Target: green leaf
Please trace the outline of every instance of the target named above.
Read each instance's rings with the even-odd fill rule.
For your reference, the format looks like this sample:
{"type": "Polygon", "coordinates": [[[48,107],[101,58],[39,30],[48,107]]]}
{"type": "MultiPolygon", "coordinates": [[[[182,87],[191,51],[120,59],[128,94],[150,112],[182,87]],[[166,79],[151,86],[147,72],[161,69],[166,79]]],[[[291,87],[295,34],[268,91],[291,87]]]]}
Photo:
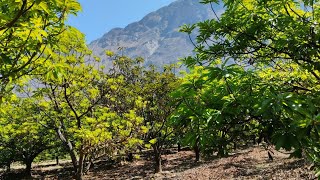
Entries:
{"type": "Polygon", "coordinates": [[[155,138],[149,141],[151,145],[152,143],[152,145],[155,144],[157,142],[157,138],[155,138]]]}

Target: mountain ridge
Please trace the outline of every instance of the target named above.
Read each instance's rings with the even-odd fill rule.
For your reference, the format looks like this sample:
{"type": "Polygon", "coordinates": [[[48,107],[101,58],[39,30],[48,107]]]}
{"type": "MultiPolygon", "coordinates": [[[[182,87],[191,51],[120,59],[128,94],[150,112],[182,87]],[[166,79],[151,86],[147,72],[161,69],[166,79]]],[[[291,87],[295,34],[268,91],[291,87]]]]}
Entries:
{"type": "Polygon", "coordinates": [[[157,66],[162,66],[165,64],[176,63],[179,58],[191,55],[194,48],[187,34],[178,32],[180,26],[187,24],[191,24],[208,19],[215,18],[210,6],[202,4],[200,4],[198,0],[177,0],[168,5],[146,15],[141,20],[130,24],[123,28],[114,28],[89,44],[89,48],[92,49],[94,54],[102,58],[104,64],[108,64],[111,62],[106,59],[105,50],[110,50],[116,53],[120,53],[132,57],[144,57],[146,65],[153,64],[157,66]]]}

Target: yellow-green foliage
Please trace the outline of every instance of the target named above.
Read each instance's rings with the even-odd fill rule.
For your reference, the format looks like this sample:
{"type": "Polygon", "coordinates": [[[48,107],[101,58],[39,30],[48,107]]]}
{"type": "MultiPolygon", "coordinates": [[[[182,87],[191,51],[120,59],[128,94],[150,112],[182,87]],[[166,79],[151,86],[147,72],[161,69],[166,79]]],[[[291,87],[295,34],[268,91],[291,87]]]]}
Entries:
{"type": "Polygon", "coordinates": [[[22,0],[5,0],[0,3],[0,11],[1,16],[0,23],[0,50],[1,54],[0,61],[0,75],[1,73],[0,89],[2,94],[11,90],[11,86],[20,78],[25,75],[29,74],[33,71],[36,73],[44,73],[51,68],[51,64],[48,62],[48,58],[55,55],[60,45],[60,36],[66,29],[65,21],[69,14],[76,14],[81,8],[77,0],[54,0],[50,1],[22,0]]]}

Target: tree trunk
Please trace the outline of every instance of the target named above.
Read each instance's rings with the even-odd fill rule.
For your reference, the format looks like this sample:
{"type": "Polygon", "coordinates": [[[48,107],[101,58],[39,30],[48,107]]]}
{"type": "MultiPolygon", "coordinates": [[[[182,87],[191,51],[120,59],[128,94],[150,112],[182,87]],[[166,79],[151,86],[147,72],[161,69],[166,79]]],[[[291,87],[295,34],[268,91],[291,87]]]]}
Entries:
{"type": "Polygon", "coordinates": [[[41,152],[43,151],[41,150],[39,150],[39,153],[34,153],[36,154],[31,155],[26,152],[23,152],[23,159],[24,157],[23,162],[24,162],[26,166],[25,170],[25,174],[27,177],[31,177],[32,163],[35,157],[41,152]]]}
{"type": "Polygon", "coordinates": [[[83,177],[82,173],[76,172],[76,178],[74,179],[78,180],[82,180],[83,178],[83,177]]]}
{"type": "Polygon", "coordinates": [[[224,155],[223,150],[224,152],[222,145],[219,145],[218,147],[218,151],[217,156],[219,157],[223,157],[223,153],[224,155]]]}
{"type": "Polygon", "coordinates": [[[82,180],[83,178],[83,174],[79,172],[76,172],[76,176],[75,179],[78,180],[82,180]]]}
{"type": "Polygon", "coordinates": [[[181,145],[182,144],[178,143],[178,152],[182,151],[181,150],[181,145]]]}
{"type": "Polygon", "coordinates": [[[76,179],[78,180],[82,180],[83,171],[84,163],[83,165],[84,161],[84,154],[82,150],[80,152],[79,159],[79,163],[78,168],[76,174],[76,179]]]}
{"type": "Polygon", "coordinates": [[[227,154],[225,144],[221,144],[220,146],[219,144],[217,156],[220,157],[225,157],[227,154]]]}
{"type": "Polygon", "coordinates": [[[56,165],[59,165],[59,156],[56,156],[56,165]]]}
{"type": "Polygon", "coordinates": [[[86,173],[91,169],[89,168],[94,168],[94,163],[91,157],[89,161],[88,160],[88,164],[84,169],[84,173],[86,173]]]}
{"type": "Polygon", "coordinates": [[[10,172],[11,170],[11,162],[8,162],[6,165],[6,172],[10,172]]]}
{"type": "Polygon", "coordinates": [[[217,156],[221,157],[225,157],[226,155],[226,143],[225,139],[226,131],[223,131],[222,133],[221,142],[220,140],[218,148],[218,152],[217,156]]]}
{"type": "MultiPolygon", "coordinates": [[[[71,158],[73,165],[73,166],[75,170],[76,171],[77,171],[77,167],[78,163],[76,155],[73,149],[69,149],[69,154],[71,158]]],[[[70,145],[71,143],[69,140],[68,144],[70,145]]]]}
{"type": "Polygon", "coordinates": [[[34,160],[28,159],[25,161],[26,166],[25,173],[26,176],[31,177],[32,173],[31,175],[32,165],[32,161],[34,160]]]}
{"type": "Polygon", "coordinates": [[[76,154],[76,153],[71,142],[70,141],[67,137],[68,136],[65,136],[61,130],[64,129],[62,130],[66,131],[63,120],[60,120],[61,125],[55,129],[57,134],[59,138],[62,142],[67,148],[69,152],[69,154],[71,158],[73,166],[75,173],[75,178],[78,180],[82,180],[83,166],[84,156],[82,152],[80,152],[79,162],[77,159],[76,154]]]}
{"type": "Polygon", "coordinates": [[[195,161],[198,162],[200,161],[200,146],[199,142],[200,144],[199,140],[200,142],[200,137],[197,137],[196,142],[194,148],[195,153],[196,157],[195,161]]]}
{"type": "Polygon", "coordinates": [[[254,135],[252,137],[253,143],[255,146],[256,142],[256,136],[254,135]]]}
{"type": "Polygon", "coordinates": [[[194,149],[196,157],[195,161],[198,162],[200,161],[200,149],[197,145],[194,149]]]}
{"type": "Polygon", "coordinates": [[[155,173],[157,173],[162,172],[161,157],[161,152],[157,146],[153,146],[154,152],[155,169],[155,173]]]}
{"type": "Polygon", "coordinates": [[[61,129],[59,128],[57,128],[56,131],[60,139],[67,148],[69,152],[75,172],[77,172],[78,163],[77,159],[76,154],[74,151],[72,143],[65,137],[61,131],[61,129]]]}
{"type": "Polygon", "coordinates": [[[24,150],[23,155],[24,160],[23,158],[23,160],[26,166],[25,173],[25,175],[31,177],[32,164],[35,158],[42,152],[47,148],[44,146],[42,147],[40,147],[35,151],[31,153],[24,150]]]}
{"type": "Polygon", "coordinates": [[[131,152],[130,151],[127,155],[126,161],[127,160],[129,162],[133,162],[134,156],[133,158],[133,153],[131,152]]]}

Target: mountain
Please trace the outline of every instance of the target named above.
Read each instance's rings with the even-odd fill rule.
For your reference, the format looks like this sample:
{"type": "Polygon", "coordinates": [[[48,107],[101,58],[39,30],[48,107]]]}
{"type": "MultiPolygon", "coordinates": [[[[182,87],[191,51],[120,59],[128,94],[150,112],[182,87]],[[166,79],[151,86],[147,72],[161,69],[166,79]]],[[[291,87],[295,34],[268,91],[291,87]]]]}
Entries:
{"type": "Polygon", "coordinates": [[[165,64],[173,63],[177,62],[178,58],[191,55],[194,48],[187,34],[178,32],[180,26],[187,24],[191,24],[208,19],[213,18],[214,15],[209,5],[200,4],[198,0],[177,0],[169,5],[147,15],[144,18],[137,22],[130,24],[124,28],[115,28],[105,34],[100,38],[90,43],[89,46],[93,51],[94,54],[102,57],[103,63],[108,64],[108,62],[105,57],[105,50],[109,50],[126,55],[130,57],[144,57],[146,65],[151,64],[158,66],[165,64]]]}

